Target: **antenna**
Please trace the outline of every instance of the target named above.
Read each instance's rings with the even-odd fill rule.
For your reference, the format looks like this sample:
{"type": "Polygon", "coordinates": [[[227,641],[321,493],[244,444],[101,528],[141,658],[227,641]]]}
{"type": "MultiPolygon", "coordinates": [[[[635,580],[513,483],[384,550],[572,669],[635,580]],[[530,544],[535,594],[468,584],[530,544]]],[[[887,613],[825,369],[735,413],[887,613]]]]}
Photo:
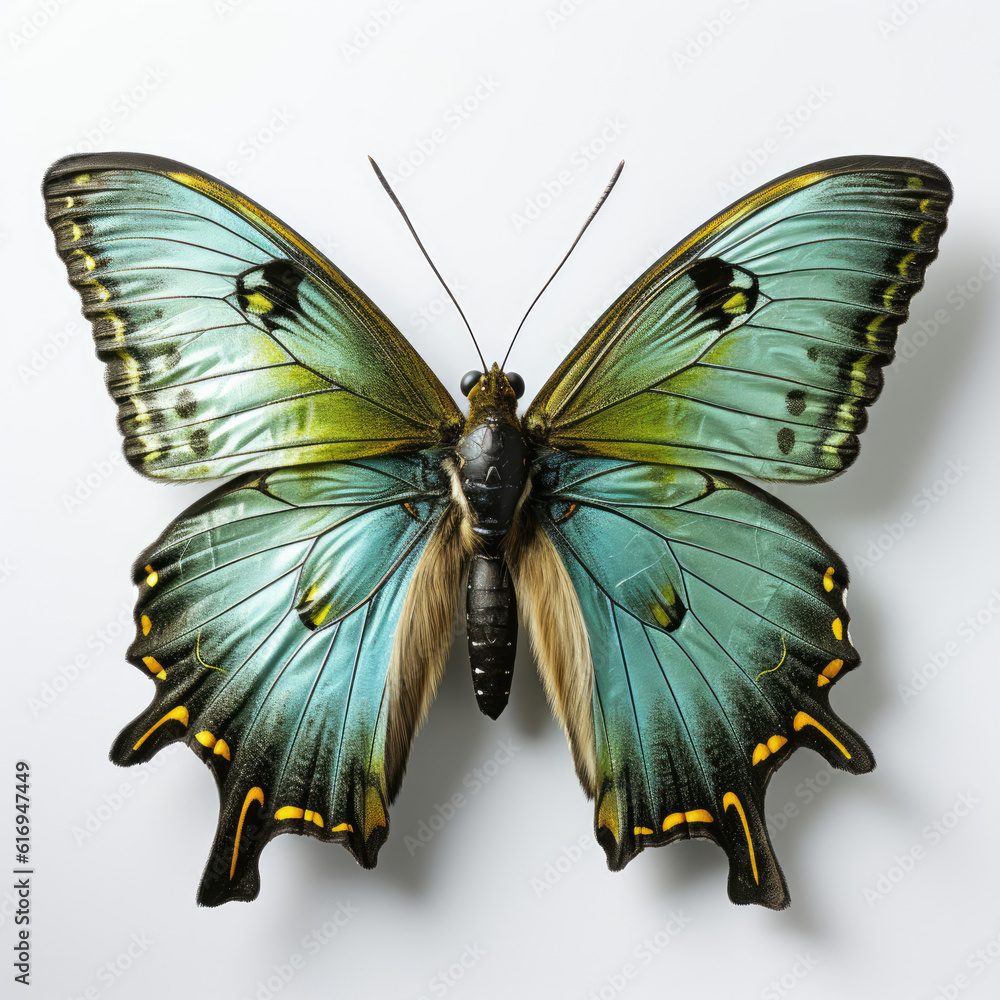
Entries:
{"type": "Polygon", "coordinates": [[[613,189],[623,169],[625,161],[621,160],[612,177],[586,221],[567,252],[555,270],[530,305],[516,331],[501,365],[501,370],[505,369],[506,362],[514,343],[530,312],[541,296],[564,265],[613,189]]]}
{"type": "Polygon", "coordinates": [[[487,366],[470,325],[458,302],[432,260],[419,238],[403,207],[377,164],[370,155],[369,160],[379,180],[401,215],[422,253],[445,290],[455,305],[471,336],[485,372],[487,366]]]}

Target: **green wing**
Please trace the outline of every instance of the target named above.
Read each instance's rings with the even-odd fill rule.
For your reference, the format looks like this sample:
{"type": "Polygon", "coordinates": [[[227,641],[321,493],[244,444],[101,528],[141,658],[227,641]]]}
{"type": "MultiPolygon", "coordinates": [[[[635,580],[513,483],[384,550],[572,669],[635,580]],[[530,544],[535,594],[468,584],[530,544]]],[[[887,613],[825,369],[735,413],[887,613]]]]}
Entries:
{"type": "Polygon", "coordinates": [[[735,476],[684,468],[549,453],[534,469],[529,512],[554,545],[575,589],[586,624],[592,662],[593,746],[584,745],[585,727],[568,728],[581,775],[592,774],[596,831],[612,869],[621,868],[645,847],[690,837],[708,837],[722,845],[730,858],[729,893],[734,902],[783,907],[788,902],[786,886],[772,850],[764,819],[764,794],[770,776],[796,746],[815,748],[834,766],[857,774],[875,766],[866,744],[832,712],[828,697],[833,683],[860,662],[848,636],[844,594],[849,576],[843,562],[803,519],[769,495],[735,476]]]}
{"type": "Polygon", "coordinates": [[[155,700],[117,737],[111,759],[122,766],[144,761],[168,743],[183,740],[212,768],[220,788],[221,806],[217,833],[198,895],[204,905],[255,898],[259,890],[258,857],[269,838],[287,831],[343,843],[364,867],[372,867],[387,833],[388,807],[399,788],[413,736],[443,668],[464,557],[458,544],[449,486],[438,452],[315,465],[242,476],[188,509],[139,558],[135,566],[137,636],[128,653],[130,661],[156,680],[155,700]],[[429,648],[414,649],[410,633],[423,627],[433,632],[429,648]]]}
{"type": "Polygon", "coordinates": [[[174,161],[145,155],[116,153],[68,157],[51,166],[43,183],[48,217],[59,251],[94,329],[99,357],[107,364],[107,387],[118,405],[127,458],[138,471],[157,478],[188,479],[220,477],[251,470],[414,450],[447,440],[461,424],[460,412],[438,379],[376,306],[317,250],[259,206],[217,180],[174,161]]]}
{"type": "Polygon", "coordinates": [[[740,200],[686,239],[645,272],[605,313],[544,386],[524,416],[527,431],[539,444],[590,454],[718,469],[770,480],[815,480],[837,475],[854,460],[869,407],[882,389],[882,367],[893,358],[896,333],[937,249],[951,195],[950,183],[939,169],[925,161],[884,157],[856,157],[823,161],[790,173],[740,200]]]}

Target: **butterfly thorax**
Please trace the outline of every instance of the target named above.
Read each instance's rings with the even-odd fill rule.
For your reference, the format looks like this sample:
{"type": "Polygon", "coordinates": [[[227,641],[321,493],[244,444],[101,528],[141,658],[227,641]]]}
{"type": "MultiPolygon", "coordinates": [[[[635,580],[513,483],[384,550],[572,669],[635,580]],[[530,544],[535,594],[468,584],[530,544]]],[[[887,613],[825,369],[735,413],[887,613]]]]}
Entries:
{"type": "Polygon", "coordinates": [[[516,509],[527,482],[528,449],[516,414],[517,396],[496,363],[482,376],[469,394],[470,413],[455,450],[459,481],[468,505],[473,531],[482,545],[470,564],[467,600],[467,626],[470,660],[477,700],[481,710],[495,720],[508,702],[517,635],[517,609],[511,575],[498,546],[512,526],[516,509]]]}
{"type": "Polygon", "coordinates": [[[493,553],[511,526],[517,505],[526,484],[528,450],[516,412],[517,401],[513,390],[495,362],[490,371],[484,374],[469,395],[470,413],[455,449],[459,479],[473,519],[473,530],[487,552],[493,553]]]}

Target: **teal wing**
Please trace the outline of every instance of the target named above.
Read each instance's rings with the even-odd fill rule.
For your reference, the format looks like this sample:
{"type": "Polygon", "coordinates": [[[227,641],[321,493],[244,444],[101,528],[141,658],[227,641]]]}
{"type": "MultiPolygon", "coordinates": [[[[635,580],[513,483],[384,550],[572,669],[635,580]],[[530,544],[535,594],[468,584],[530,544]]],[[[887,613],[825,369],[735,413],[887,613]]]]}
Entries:
{"type": "Polygon", "coordinates": [[[735,902],[785,907],[788,893],[765,828],[764,796],[769,777],[797,746],[811,746],[835,766],[857,774],[875,765],[866,743],[833,713],[828,696],[834,683],[860,661],[849,637],[844,597],[848,576],[845,564],[801,517],[766,493],[733,475],[674,466],[548,453],[534,469],[528,514],[555,548],[579,600],[592,660],[592,725],[567,726],[580,773],[595,798],[595,825],[611,869],[620,868],[645,847],[690,837],[709,837],[725,848],[730,860],[729,894],[735,902]]]}
{"type": "Polygon", "coordinates": [[[84,314],[92,322],[99,357],[107,364],[107,386],[118,406],[127,459],[143,474],[172,480],[222,477],[252,470],[415,450],[447,440],[461,424],[461,415],[439,380],[370,299],[303,238],[249,199],[215,179],[174,161],[138,154],[111,153],[68,157],[50,167],[44,182],[47,217],[70,280],[82,297],[84,314]]]}
{"type": "Polygon", "coordinates": [[[388,829],[388,808],[400,785],[412,738],[432,695],[446,655],[464,559],[440,452],[311,465],[239,477],[184,512],[138,560],[135,567],[137,636],[128,653],[130,661],[156,680],[155,700],[117,737],[111,759],[122,766],[144,761],[168,743],[183,740],[212,768],[220,790],[221,806],[217,832],[198,897],[204,905],[255,897],[259,891],[258,858],[269,838],[287,831],[343,843],[365,867],[373,866],[388,829]]]}
{"type": "Polygon", "coordinates": [[[593,455],[711,468],[771,480],[810,481],[837,475],[855,459],[868,408],[882,389],[882,367],[892,360],[897,330],[937,251],[951,197],[951,186],[939,168],[920,160],[866,156],[822,161],[781,177],[732,205],[657,261],[609,308],[548,381],[526,412],[525,427],[538,444],[593,455]]]}

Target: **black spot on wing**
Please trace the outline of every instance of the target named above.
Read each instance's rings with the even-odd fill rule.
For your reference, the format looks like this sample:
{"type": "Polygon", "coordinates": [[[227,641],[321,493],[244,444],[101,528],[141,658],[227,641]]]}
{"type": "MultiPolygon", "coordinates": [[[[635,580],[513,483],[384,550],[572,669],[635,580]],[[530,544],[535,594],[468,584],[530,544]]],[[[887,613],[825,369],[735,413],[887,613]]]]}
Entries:
{"type": "Polygon", "coordinates": [[[753,273],[716,257],[707,257],[695,262],[686,274],[694,283],[698,291],[696,308],[699,313],[710,318],[719,330],[726,330],[737,320],[751,314],[757,305],[758,295],[758,281],[753,273]]]}
{"type": "Polygon", "coordinates": [[[800,416],[805,408],[805,393],[801,390],[790,390],[786,396],[786,407],[789,413],[794,416],[800,416]]]}
{"type": "Polygon", "coordinates": [[[786,427],[782,427],[777,434],[777,443],[782,453],[787,455],[793,449],[795,442],[795,436],[794,431],[786,427]]]}
{"type": "Polygon", "coordinates": [[[178,395],[174,408],[177,416],[183,419],[189,419],[194,416],[197,408],[196,398],[193,392],[188,388],[184,388],[178,395]]]}
{"type": "Polygon", "coordinates": [[[190,437],[190,446],[195,455],[200,458],[205,456],[209,449],[209,437],[207,429],[202,427],[193,431],[190,437]]]}
{"type": "Polygon", "coordinates": [[[295,264],[288,260],[276,260],[247,271],[237,277],[236,302],[241,312],[252,322],[269,330],[275,329],[278,320],[287,318],[301,311],[298,290],[305,273],[295,264]]]}

